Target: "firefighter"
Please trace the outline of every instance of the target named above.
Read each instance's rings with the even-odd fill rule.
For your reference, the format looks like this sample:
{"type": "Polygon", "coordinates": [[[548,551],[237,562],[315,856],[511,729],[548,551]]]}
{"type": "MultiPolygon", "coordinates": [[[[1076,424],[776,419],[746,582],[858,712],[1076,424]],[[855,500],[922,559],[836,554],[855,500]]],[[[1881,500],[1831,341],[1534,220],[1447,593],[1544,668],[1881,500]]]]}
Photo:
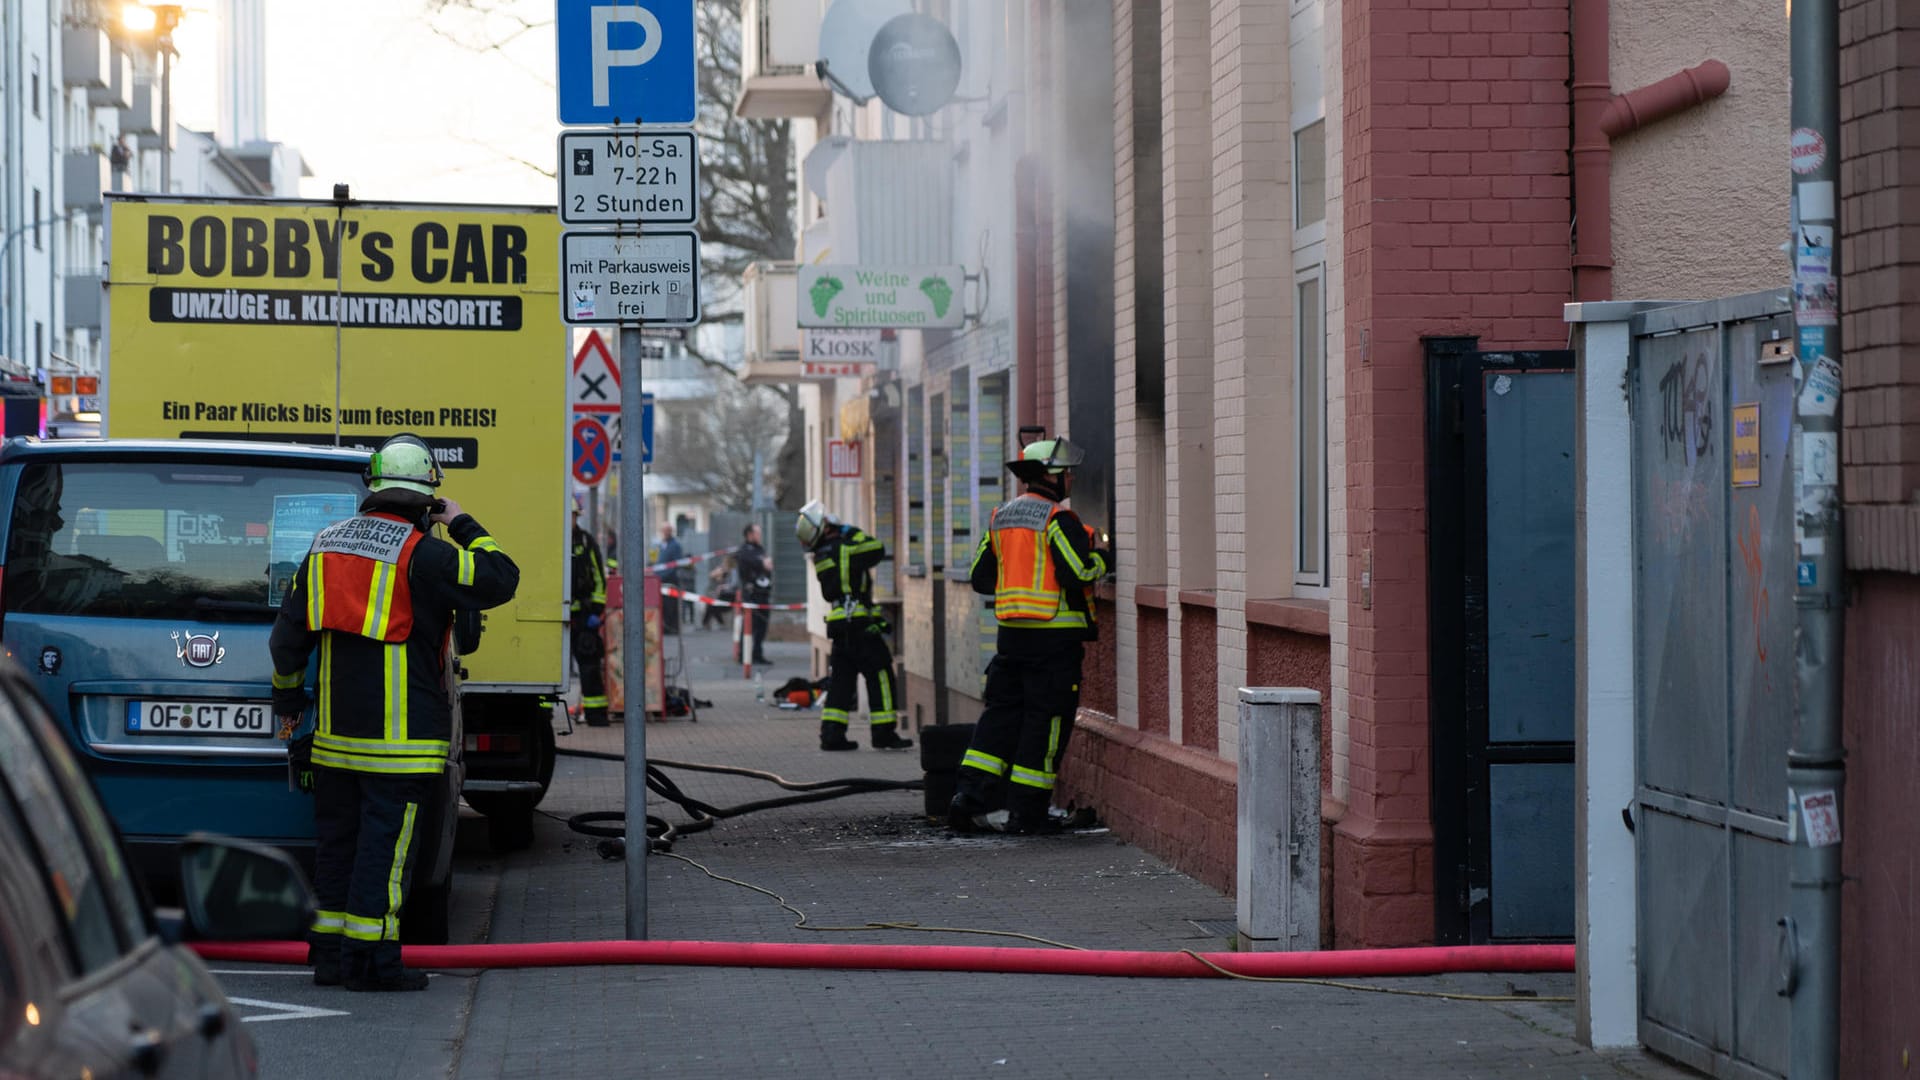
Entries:
{"type": "Polygon", "coordinates": [[[887,554],[881,541],[827,514],[822,503],[815,499],[802,508],[796,521],[796,535],[813,560],[816,579],[829,608],[825,629],[830,643],[828,688],[822,712],[820,747],[823,751],[855,750],[859,744],[848,738],[849,714],[857,704],[857,683],[865,677],[872,744],[876,749],[907,749],[914,743],[898,735],[892,657],[885,639],[891,627],[872,599],[872,569],[887,554]]]}
{"type": "Polygon", "coordinates": [[[420,845],[420,815],[446,767],[453,721],[446,671],[455,609],[481,610],[508,602],[515,595],[520,571],[477,521],[452,500],[434,497],[443,475],[424,440],[403,433],[384,442],[362,474],[370,491],[355,515],[320,531],[297,572],[270,635],[275,714],[288,732],[310,703],[303,685],[310,655],[319,649],[318,712],[310,748],[316,829],[315,890],[318,911],[308,936],[315,983],[363,991],[423,990],[428,977],[402,967],[399,926],[420,845]],[[451,543],[430,534],[433,524],[445,525],[451,543]]]}
{"type": "Polygon", "coordinates": [[[606,585],[607,573],[600,548],[591,533],[579,523],[584,498],[576,491],[572,503],[571,589],[570,619],[572,653],[577,668],[581,694],[581,709],[587,726],[608,726],[609,703],[602,664],[605,654],[605,646],[600,630],[606,605],[606,585]]]}
{"type": "Polygon", "coordinates": [[[1030,443],[1008,467],[1026,488],[1022,494],[994,510],[970,572],[974,591],[992,595],[998,625],[996,654],[986,670],[985,707],[960,766],[948,824],[957,831],[974,831],[1004,801],[1008,816],[1001,831],[1016,834],[1059,832],[1060,824],[1048,813],[1058,769],[1072,731],[1079,695],[1084,642],[1097,636],[1088,596],[1090,588],[1110,571],[1112,555],[1095,548],[1092,533],[1063,502],[1071,495],[1073,471],[1085,454],[1063,437],[1030,443]]]}

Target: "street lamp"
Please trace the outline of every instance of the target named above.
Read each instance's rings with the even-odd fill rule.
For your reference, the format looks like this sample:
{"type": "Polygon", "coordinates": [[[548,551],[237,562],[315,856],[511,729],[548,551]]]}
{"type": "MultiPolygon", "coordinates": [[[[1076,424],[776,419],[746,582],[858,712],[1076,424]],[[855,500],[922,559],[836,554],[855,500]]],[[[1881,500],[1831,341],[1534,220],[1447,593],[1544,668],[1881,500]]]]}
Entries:
{"type": "Polygon", "coordinates": [[[130,31],[141,36],[151,35],[161,62],[161,166],[160,189],[162,193],[170,193],[172,129],[170,92],[172,59],[176,54],[172,35],[186,12],[182,5],[163,3],[127,3],[122,9],[122,25],[130,31]]]}

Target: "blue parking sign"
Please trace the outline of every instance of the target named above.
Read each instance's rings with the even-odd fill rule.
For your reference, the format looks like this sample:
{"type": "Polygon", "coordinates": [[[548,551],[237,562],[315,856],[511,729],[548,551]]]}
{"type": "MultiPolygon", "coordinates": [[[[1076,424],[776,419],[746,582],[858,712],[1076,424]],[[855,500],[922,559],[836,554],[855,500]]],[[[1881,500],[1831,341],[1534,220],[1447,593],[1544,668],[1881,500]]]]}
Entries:
{"type": "Polygon", "coordinates": [[[690,125],[695,121],[697,106],[696,75],[695,0],[556,0],[557,90],[559,120],[562,125],[690,125]]]}

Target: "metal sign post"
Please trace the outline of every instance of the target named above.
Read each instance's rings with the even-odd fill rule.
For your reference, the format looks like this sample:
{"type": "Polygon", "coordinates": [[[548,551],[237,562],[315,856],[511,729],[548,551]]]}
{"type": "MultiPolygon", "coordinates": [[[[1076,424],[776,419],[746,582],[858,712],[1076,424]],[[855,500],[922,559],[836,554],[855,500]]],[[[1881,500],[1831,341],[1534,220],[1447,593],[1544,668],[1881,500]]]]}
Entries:
{"type": "MultiPolygon", "coordinates": [[[[629,940],[647,940],[647,934],[646,711],[644,691],[636,697],[632,690],[646,686],[646,627],[644,591],[647,542],[643,455],[624,455],[619,465],[621,526],[619,540],[623,595],[622,642],[623,685],[628,689],[625,708],[625,860],[627,896],[626,931],[629,940]]],[[[636,326],[622,326],[618,332],[622,385],[638,388],[641,383],[641,329],[636,326]]],[[[622,425],[638,432],[642,427],[640,393],[625,393],[621,397],[622,425]]]]}

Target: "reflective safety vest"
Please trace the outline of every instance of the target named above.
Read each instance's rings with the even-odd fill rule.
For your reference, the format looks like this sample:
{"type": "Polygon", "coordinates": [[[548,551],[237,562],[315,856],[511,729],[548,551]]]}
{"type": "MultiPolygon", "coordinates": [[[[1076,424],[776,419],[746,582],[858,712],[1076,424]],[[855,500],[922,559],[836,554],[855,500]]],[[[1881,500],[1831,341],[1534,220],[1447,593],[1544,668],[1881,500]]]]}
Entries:
{"type": "Polygon", "coordinates": [[[413,552],[424,534],[402,517],[375,511],[348,518],[319,532],[308,555],[307,629],[314,631],[333,630],[385,642],[405,642],[413,628],[413,609],[409,573],[413,552]]]}
{"type": "Polygon", "coordinates": [[[1058,580],[1051,550],[1051,535],[1059,530],[1054,519],[1061,509],[1057,503],[1028,492],[997,508],[991,515],[989,539],[998,565],[994,603],[996,617],[1002,624],[1037,629],[1057,628],[1083,630],[1089,625],[1086,612],[1072,608],[1058,580]]]}

